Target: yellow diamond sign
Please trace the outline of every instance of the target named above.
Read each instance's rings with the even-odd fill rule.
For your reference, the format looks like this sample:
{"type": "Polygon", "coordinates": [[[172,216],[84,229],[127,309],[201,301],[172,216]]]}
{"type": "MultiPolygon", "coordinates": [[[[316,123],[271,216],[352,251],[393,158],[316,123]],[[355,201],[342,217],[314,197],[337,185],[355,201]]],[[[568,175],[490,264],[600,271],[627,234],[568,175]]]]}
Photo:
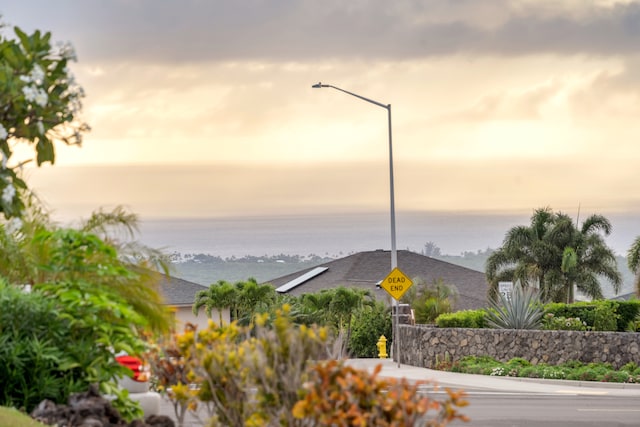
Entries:
{"type": "Polygon", "coordinates": [[[399,300],[402,296],[413,284],[411,280],[401,271],[397,268],[394,268],[389,274],[382,282],[380,286],[388,292],[394,299],[399,300]]]}

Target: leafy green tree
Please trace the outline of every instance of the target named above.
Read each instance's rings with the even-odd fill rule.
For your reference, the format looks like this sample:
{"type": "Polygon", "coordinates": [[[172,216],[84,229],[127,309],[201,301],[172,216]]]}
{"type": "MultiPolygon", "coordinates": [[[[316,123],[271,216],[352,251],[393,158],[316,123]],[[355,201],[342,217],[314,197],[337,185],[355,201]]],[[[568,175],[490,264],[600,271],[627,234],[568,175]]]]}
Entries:
{"type": "Polygon", "coordinates": [[[603,297],[601,286],[598,278],[603,277],[612,283],[615,292],[619,290],[622,280],[612,251],[605,243],[601,233],[608,235],[611,230],[611,224],[604,217],[594,214],[585,220],[579,229],[566,214],[552,212],[550,208],[536,209],[531,219],[531,226],[516,226],[508,231],[503,242],[503,246],[491,254],[487,261],[485,269],[490,286],[490,298],[495,300],[497,296],[498,281],[512,281],[524,287],[539,287],[541,301],[565,301],[573,299],[573,286],[591,298],[598,299],[603,297]]]}
{"type": "Polygon", "coordinates": [[[71,44],[51,45],[51,34],[37,31],[30,35],[15,27],[15,39],[0,35],[0,202],[0,210],[6,218],[20,217],[24,208],[20,194],[27,189],[27,185],[19,176],[18,170],[23,163],[34,159],[13,157],[17,143],[28,144],[34,147],[36,161],[38,166],[46,162],[55,163],[54,141],[59,141],[71,145],[79,145],[85,132],[89,130],[88,126],[78,118],[82,108],[81,100],[84,95],[82,88],[78,85],[68,67],[70,61],[77,60],[71,44]]]}
{"type": "Polygon", "coordinates": [[[9,223],[0,224],[0,275],[6,278],[8,283],[15,285],[29,285],[36,287],[44,283],[55,283],[84,281],[90,283],[95,287],[110,292],[115,291],[123,298],[140,314],[149,320],[149,327],[157,332],[169,331],[170,327],[170,315],[163,303],[158,287],[157,276],[149,269],[145,259],[121,256],[117,248],[107,243],[96,235],[86,231],[69,228],[60,228],[51,221],[48,214],[37,201],[36,197],[32,195],[26,198],[22,220],[19,229],[9,229],[9,223]]]}
{"type": "Polygon", "coordinates": [[[629,268],[636,276],[635,281],[636,296],[640,297],[640,235],[634,241],[628,252],[627,256],[627,260],[629,268]]]}

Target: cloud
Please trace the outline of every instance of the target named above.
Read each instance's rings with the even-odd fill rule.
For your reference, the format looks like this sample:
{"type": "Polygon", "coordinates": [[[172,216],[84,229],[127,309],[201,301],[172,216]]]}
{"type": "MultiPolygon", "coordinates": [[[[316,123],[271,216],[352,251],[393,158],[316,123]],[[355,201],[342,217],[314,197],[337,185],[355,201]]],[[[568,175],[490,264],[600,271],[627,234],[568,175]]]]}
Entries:
{"type": "Polygon", "coordinates": [[[54,31],[54,36],[72,39],[78,47],[81,61],[124,61],[166,63],[182,62],[267,60],[290,61],[317,61],[333,59],[400,60],[459,54],[471,55],[588,54],[607,56],[635,52],[640,34],[640,3],[546,2],[463,1],[453,2],[443,0],[426,2],[407,0],[392,2],[381,0],[354,1],[330,0],[319,2],[310,0],[184,1],[130,0],[97,1],[61,0],[54,3],[47,0],[25,0],[4,7],[5,19],[18,25],[26,21],[28,26],[54,31]]]}

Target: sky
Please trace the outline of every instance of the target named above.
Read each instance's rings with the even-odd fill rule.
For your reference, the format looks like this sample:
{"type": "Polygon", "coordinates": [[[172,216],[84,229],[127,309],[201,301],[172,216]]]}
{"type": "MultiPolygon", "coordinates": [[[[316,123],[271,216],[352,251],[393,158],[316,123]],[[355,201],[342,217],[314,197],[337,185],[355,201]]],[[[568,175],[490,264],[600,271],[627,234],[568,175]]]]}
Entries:
{"type": "Polygon", "coordinates": [[[637,189],[640,159],[640,1],[537,0],[511,1],[483,0],[323,0],[248,0],[244,1],[192,0],[0,0],[1,20],[26,30],[51,31],[53,39],[72,42],[79,60],[71,68],[86,93],[83,118],[92,128],[81,147],[57,146],[57,164],[28,172],[30,183],[60,216],[74,217],[101,206],[125,205],[144,217],[257,215],[262,214],[384,210],[389,208],[389,162],[387,110],[331,88],[313,89],[314,83],[330,84],[391,107],[396,210],[439,212],[526,212],[545,206],[562,211],[619,215],[640,213],[640,193],[637,189]]]}

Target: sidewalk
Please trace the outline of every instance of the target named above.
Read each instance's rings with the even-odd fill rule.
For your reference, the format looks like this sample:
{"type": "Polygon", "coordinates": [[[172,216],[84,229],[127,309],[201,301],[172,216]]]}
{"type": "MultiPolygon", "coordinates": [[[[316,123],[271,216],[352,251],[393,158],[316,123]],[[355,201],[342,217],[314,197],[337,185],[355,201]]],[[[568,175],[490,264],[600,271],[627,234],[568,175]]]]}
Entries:
{"type": "Polygon", "coordinates": [[[372,371],[379,363],[383,366],[379,376],[386,377],[404,378],[415,381],[435,381],[438,385],[456,389],[469,390],[489,390],[509,392],[546,393],[621,396],[640,396],[640,384],[622,383],[607,383],[588,381],[581,381],[504,377],[466,374],[435,370],[400,364],[399,368],[397,363],[390,359],[351,359],[346,362],[356,368],[372,371]]]}

